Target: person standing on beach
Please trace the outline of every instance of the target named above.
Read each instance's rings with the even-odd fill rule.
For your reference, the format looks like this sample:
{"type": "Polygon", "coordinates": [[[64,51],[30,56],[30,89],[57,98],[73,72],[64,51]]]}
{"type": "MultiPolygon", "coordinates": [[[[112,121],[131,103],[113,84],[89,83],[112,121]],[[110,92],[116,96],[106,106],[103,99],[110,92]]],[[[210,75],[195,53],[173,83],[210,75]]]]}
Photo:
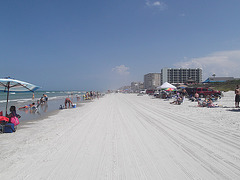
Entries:
{"type": "Polygon", "coordinates": [[[240,96],[240,92],[239,85],[237,85],[235,91],[235,107],[238,108],[239,108],[240,96]]]}
{"type": "Polygon", "coordinates": [[[187,96],[187,92],[186,89],[182,89],[182,94],[181,92],[182,98],[183,102],[184,101],[186,96],[187,96]]]}
{"type": "Polygon", "coordinates": [[[43,94],[43,96],[45,100],[46,103],[48,100],[48,96],[45,94],[43,94]]]}
{"type": "Polygon", "coordinates": [[[67,110],[67,103],[70,109],[70,107],[71,107],[73,103],[72,102],[70,99],[71,98],[66,98],[65,101],[65,107],[67,110]]]}

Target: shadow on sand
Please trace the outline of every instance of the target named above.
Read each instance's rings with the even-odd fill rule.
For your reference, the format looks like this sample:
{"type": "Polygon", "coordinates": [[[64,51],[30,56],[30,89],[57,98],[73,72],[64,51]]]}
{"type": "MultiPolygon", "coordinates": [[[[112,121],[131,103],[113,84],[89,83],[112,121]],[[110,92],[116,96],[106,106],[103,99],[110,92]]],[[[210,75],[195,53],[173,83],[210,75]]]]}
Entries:
{"type": "Polygon", "coordinates": [[[240,109],[238,108],[234,108],[236,109],[230,109],[226,111],[239,112],[240,112],[240,109]]]}

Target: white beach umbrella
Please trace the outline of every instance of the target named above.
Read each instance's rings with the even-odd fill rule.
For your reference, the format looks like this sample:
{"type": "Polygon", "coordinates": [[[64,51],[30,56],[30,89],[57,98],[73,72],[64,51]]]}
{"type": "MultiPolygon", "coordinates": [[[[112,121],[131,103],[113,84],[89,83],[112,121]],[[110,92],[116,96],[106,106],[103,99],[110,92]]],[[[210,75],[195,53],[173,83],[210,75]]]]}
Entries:
{"type": "Polygon", "coordinates": [[[40,88],[41,87],[22,81],[9,78],[2,78],[4,79],[0,79],[0,92],[7,92],[7,96],[6,109],[6,116],[7,114],[7,109],[9,96],[9,92],[24,92],[31,91],[33,92],[40,88]]]}

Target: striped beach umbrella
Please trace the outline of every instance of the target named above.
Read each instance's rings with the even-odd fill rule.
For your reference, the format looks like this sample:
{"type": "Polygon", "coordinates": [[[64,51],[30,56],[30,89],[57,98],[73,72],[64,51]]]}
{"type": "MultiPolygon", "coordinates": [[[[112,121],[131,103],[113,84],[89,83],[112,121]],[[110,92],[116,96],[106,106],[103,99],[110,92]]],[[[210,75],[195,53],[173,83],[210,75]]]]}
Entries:
{"type": "Polygon", "coordinates": [[[25,92],[29,91],[33,92],[40,88],[40,87],[26,82],[14,79],[8,78],[3,78],[1,79],[0,80],[0,92],[7,92],[7,96],[6,109],[6,116],[7,114],[7,109],[9,96],[9,92],[25,92]]]}

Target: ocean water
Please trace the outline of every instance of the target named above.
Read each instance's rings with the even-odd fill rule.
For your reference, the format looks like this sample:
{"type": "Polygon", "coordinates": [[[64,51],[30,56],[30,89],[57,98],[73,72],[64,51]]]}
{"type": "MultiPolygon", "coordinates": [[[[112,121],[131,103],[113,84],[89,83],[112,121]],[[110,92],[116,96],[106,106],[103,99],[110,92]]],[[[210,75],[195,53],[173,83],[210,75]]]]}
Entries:
{"type": "MultiPolygon", "coordinates": [[[[64,105],[65,98],[68,97],[73,101],[71,102],[78,104],[82,102],[83,100],[82,96],[86,92],[76,91],[35,91],[34,94],[34,99],[31,97],[33,97],[33,93],[31,92],[17,93],[10,93],[9,96],[8,108],[7,109],[9,114],[9,109],[12,105],[16,106],[17,112],[21,116],[20,121],[25,121],[37,119],[41,118],[50,114],[55,111],[59,110],[60,105],[64,105]],[[42,94],[46,94],[48,97],[48,102],[39,106],[37,111],[29,109],[27,109],[19,110],[18,108],[28,105],[34,102],[37,104],[37,100],[38,100],[44,95],[42,94]],[[77,96],[81,98],[80,102],[77,98],[77,96]]],[[[7,94],[6,92],[0,92],[0,111],[2,111],[4,116],[5,115],[7,94]]]]}

